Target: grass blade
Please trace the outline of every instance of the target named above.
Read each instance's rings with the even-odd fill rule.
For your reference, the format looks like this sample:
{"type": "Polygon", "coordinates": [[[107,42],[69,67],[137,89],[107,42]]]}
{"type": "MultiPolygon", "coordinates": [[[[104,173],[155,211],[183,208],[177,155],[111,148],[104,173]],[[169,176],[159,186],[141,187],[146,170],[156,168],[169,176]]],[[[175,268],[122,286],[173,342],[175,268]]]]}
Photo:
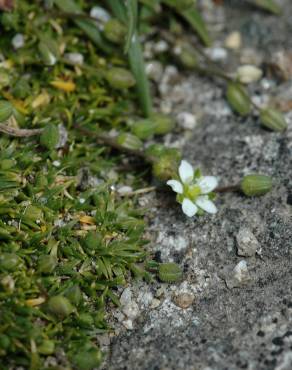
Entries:
{"type": "Polygon", "coordinates": [[[128,31],[126,39],[125,50],[126,54],[128,52],[130,47],[131,41],[137,26],[137,19],[138,7],[137,0],[127,0],[126,4],[127,8],[128,20],[129,25],[128,26],[128,31]]]}

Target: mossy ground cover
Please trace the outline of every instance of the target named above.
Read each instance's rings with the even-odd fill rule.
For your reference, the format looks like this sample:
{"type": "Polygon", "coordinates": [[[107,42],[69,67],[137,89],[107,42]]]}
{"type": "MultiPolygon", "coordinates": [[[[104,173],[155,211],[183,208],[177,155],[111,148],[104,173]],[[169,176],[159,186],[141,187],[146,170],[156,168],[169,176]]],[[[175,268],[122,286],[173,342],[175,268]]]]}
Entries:
{"type": "Polygon", "coordinates": [[[122,171],[116,171],[122,164],[123,156],[110,153],[108,147],[97,143],[95,139],[81,134],[74,127],[75,123],[86,125],[95,131],[124,130],[126,120],[134,113],[135,105],[134,92],[127,89],[127,83],[117,83],[120,76],[106,75],[115,65],[119,72],[131,76],[124,68],[128,65],[123,57],[102,55],[70,20],[47,15],[42,2],[18,1],[14,12],[1,13],[1,57],[0,80],[2,101],[9,101],[14,109],[8,125],[16,130],[42,128],[46,129],[41,136],[23,137],[18,138],[2,134],[0,140],[0,237],[1,241],[0,270],[0,369],[10,369],[19,366],[32,369],[54,368],[50,355],[58,359],[56,368],[90,369],[100,364],[101,356],[96,340],[96,335],[110,329],[106,322],[106,303],[119,304],[115,290],[118,285],[123,285],[131,272],[139,273],[137,264],[145,258],[143,234],[144,224],[142,210],[135,207],[135,199],[123,200],[111,185],[118,183],[141,187],[142,180],[127,169],[122,171]],[[85,61],[81,66],[72,64],[63,58],[65,48],[67,53],[76,52],[83,55],[85,61]],[[13,48],[11,40],[18,32],[25,37],[25,45],[18,49],[13,48]],[[54,51],[59,62],[51,64],[49,59],[55,56],[54,51]]]}
{"type": "MultiPolygon", "coordinates": [[[[144,229],[143,210],[138,207],[135,198],[122,198],[117,190],[118,185],[128,185],[135,189],[145,186],[142,176],[151,172],[161,180],[166,181],[176,174],[181,155],[177,150],[164,148],[160,143],[145,148],[142,141],[168,132],[174,128],[173,120],[154,113],[137,30],[138,22],[140,33],[159,39],[159,31],[152,27],[162,14],[168,14],[161,26],[167,28],[167,36],[172,44],[178,39],[181,52],[175,60],[180,65],[202,71],[197,65],[197,56],[185,41],[184,27],[192,27],[207,46],[211,41],[204,23],[190,0],[185,2],[146,0],[139,2],[139,13],[137,1],[101,1],[102,9],[90,14],[92,3],[88,1],[59,0],[51,1],[5,1],[0,1],[0,123],[1,127],[0,148],[0,369],[13,369],[21,366],[26,369],[92,369],[101,363],[102,357],[96,338],[97,334],[111,330],[107,323],[107,308],[109,304],[119,305],[116,288],[124,284],[131,275],[150,278],[143,266],[147,253],[143,236],[144,229]],[[131,154],[130,159],[121,152],[131,154]],[[134,171],[137,163],[140,171],[134,171]]],[[[161,280],[172,282],[182,275],[175,264],[171,270],[158,269],[161,280]]],[[[147,263],[150,270],[157,270],[157,263],[147,263]]],[[[255,2],[261,7],[272,2],[255,2]]],[[[235,110],[242,114],[235,103],[235,110]]],[[[162,60],[171,56],[163,55],[162,60]]]]}

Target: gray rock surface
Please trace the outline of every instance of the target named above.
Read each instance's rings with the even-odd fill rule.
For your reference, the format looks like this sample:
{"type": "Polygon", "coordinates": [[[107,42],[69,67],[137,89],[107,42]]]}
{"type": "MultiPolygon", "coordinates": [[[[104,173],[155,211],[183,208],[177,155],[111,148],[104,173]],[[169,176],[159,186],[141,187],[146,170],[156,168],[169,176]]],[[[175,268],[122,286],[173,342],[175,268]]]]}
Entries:
{"type": "MultiPolygon", "coordinates": [[[[269,194],[259,198],[247,198],[235,193],[221,194],[216,201],[219,211],[217,215],[188,219],[183,214],[173,195],[160,192],[143,196],[140,200],[141,204],[150,206],[153,214],[149,219],[150,226],[149,233],[153,253],[164,262],[176,261],[184,268],[184,281],[175,285],[138,282],[131,283],[123,297],[123,313],[117,309],[112,319],[122,324],[112,338],[104,369],[119,370],[291,370],[292,364],[292,112],[285,114],[289,124],[287,132],[283,134],[269,132],[261,127],[256,116],[245,119],[235,116],[230,110],[224,99],[223,84],[216,85],[210,79],[199,77],[192,73],[184,75],[178,72],[176,78],[167,86],[160,87],[163,103],[175,116],[181,112],[189,112],[199,119],[193,131],[178,135],[172,134],[166,138],[169,145],[183,146],[184,157],[195,166],[202,167],[203,173],[219,176],[221,185],[236,183],[247,173],[261,173],[271,175],[275,180],[275,186],[269,194]],[[238,234],[246,229],[261,248],[238,254],[238,234]],[[127,330],[121,322],[131,316],[133,330],[127,330]],[[190,300],[185,304],[177,304],[177,296],[182,295],[190,300]],[[136,315],[130,315],[133,306],[136,315]]],[[[214,21],[228,19],[225,29],[219,35],[223,46],[225,35],[234,30],[244,32],[244,46],[254,48],[254,53],[262,54],[266,57],[276,51],[292,48],[291,28],[292,4],[290,0],[282,0],[282,4],[286,6],[283,18],[277,18],[258,11],[252,13],[242,5],[231,7],[244,2],[229,1],[231,6],[219,11],[210,6],[208,18],[214,21]]],[[[252,93],[263,100],[285,90],[274,83],[268,85],[260,83],[250,87],[252,93]]],[[[292,83],[288,82],[284,85],[289,92],[292,83]]],[[[170,80],[164,76],[163,81],[170,80]]]]}

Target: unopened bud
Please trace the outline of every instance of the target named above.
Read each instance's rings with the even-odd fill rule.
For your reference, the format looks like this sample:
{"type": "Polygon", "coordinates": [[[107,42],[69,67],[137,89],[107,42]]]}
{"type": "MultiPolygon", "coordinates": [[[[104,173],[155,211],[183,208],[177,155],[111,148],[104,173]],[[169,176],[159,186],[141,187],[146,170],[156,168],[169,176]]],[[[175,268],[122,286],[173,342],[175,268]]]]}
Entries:
{"type": "Polygon", "coordinates": [[[161,114],[153,114],[151,117],[151,118],[155,124],[155,134],[159,135],[163,135],[170,132],[174,129],[175,125],[175,121],[169,116],[161,114]]]}
{"type": "Polygon", "coordinates": [[[48,124],[44,129],[40,137],[40,141],[41,145],[45,147],[50,150],[53,150],[57,145],[59,141],[59,131],[56,125],[52,124],[48,124]]]}
{"type": "Polygon", "coordinates": [[[44,255],[40,257],[38,261],[38,272],[43,273],[51,273],[55,268],[57,264],[57,260],[56,256],[48,255],[44,255]]]}
{"type": "Polygon", "coordinates": [[[10,117],[13,113],[13,108],[12,104],[8,101],[4,100],[1,100],[0,103],[0,123],[5,121],[10,118],[10,117]]]}
{"type": "Polygon", "coordinates": [[[137,136],[127,133],[123,133],[119,135],[116,142],[125,148],[133,150],[138,150],[142,148],[143,147],[143,143],[142,142],[137,136]]]}
{"type": "Polygon", "coordinates": [[[126,33],[126,29],[125,27],[119,20],[115,19],[111,19],[105,23],[104,28],[104,34],[107,39],[112,42],[118,44],[122,43],[124,41],[126,33]]]}
{"type": "Polygon", "coordinates": [[[131,72],[127,70],[122,68],[114,67],[109,70],[105,75],[105,77],[108,82],[113,88],[120,89],[127,89],[135,85],[136,82],[134,77],[131,72]]]}
{"type": "Polygon", "coordinates": [[[156,123],[153,120],[149,119],[145,119],[137,121],[131,126],[131,130],[134,135],[143,140],[143,139],[147,139],[153,136],[155,132],[156,127],[156,123]]]}
{"type": "Polygon", "coordinates": [[[63,319],[70,315],[74,310],[74,308],[70,302],[67,298],[61,295],[60,295],[49,298],[48,307],[49,311],[61,319],[63,319]]]}
{"type": "Polygon", "coordinates": [[[12,271],[21,263],[21,259],[16,254],[12,253],[1,253],[0,256],[0,270],[12,271]]]}
{"type": "Polygon", "coordinates": [[[267,108],[260,111],[260,118],[262,125],[274,131],[281,132],[285,131],[287,128],[287,124],[285,119],[281,112],[272,108],[267,108]]]}
{"type": "Polygon", "coordinates": [[[156,178],[162,181],[166,181],[170,179],[175,177],[179,163],[179,161],[177,157],[172,155],[173,154],[166,153],[168,154],[163,154],[160,158],[155,161],[152,168],[153,174],[156,178]]]}
{"type": "Polygon", "coordinates": [[[181,280],[183,274],[181,269],[180,266],[175,263],[164,263],[159,265],[158,272],[159,278],[162,282],[173,283],[178,281],[181,280]]]}
{"type": "Polygon", "coordinates": [[[249,175],[245,176],[241,182],[240,187],[243,193],[247,196],[258,196],[263,195],[270,191],[272,188],[272,181],[271,177],[264,175],[252,174],[254,175],[249,175]]]}
{"type": "Polygon", "coordinates": [[[80,289],[79,285],[74,285],[68,289],[65,294],[66,294],[66,296],[69,300],[72,303],[76,306],[78,306],[80,303],[82,299],[82,293],[80,289]]]}
{"type": "Polygon", "coordinates": [[[54,341],[50,340],[44,340],[38,348],[38,352],[41,354],[46,355],[50,355],[54,353],[55,349],[55,345],[54,341]]]}
{"type": "Polygon", "coordinates": [[[241,84],[233,82],[232,82],[228,84],[227,91],[227,99],[233,110],[239,114],[243,116],[245,116],[249,114],[251,110],[251,103],[248,95],[245,89],[241,84]]]}

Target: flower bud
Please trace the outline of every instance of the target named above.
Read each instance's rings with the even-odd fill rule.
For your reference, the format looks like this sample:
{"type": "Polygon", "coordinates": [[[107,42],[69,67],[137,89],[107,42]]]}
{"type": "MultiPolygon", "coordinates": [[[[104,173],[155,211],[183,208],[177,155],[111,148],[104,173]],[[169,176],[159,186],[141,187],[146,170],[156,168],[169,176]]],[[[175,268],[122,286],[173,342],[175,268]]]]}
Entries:
{"type": "Polygon", "coordinates": [[[175,126],[175,121],[169,116],[161,114],[153,114],[151,117],[151,118],[155,124],[155,134],[159,135],[163,135],[173,130],[175,126]]]}
{"type": "Polygon", "coordinates": [[[35,206],[32,205],[28,205],[25,211],[25,214],[26,218],[34,222],[37,220],[43,220],[44,216],[43,211],[39,208],[35,206]]]}
{"type": "Polygon", "coordinates": [[[127,133],[121,133],[117,138],[117,143],[125,148],[133,150],[138,150],[142,148],[143,147],[143,143],[142,142],[137,136],[127,133]]]}
{"type": "Polygon", "coordinates": [[[58,45],[53,39],[46,38],[42,38],[38,45],[38,49],[41,57],[45,65],[47,65],[51,66],[56,64],[57,60],[59,54],[58,45]]]}
{"type": "Polygon", "coordinates": [[[48,308],[50,312],[61,319],[63,319],[70,315],[74,310],[74,308],[70,302],[67,298],[61,295],[57,295],[50,298],[48,302],[48,308]]]}
{"type": "Polygon", "coordinates": [[[13,108],[12,104],[8,101],[4,100],[0,100],[0,123],[5,121],[10,118],[10,117],[13,113],[13,108]]]}
{"type": "Polygon", "coordinates": [[[40,137],[40,141],[41,145],[45,147],[50,150],[53,150],[57,145],[59,141],[59,131],[56,125],[52,124],[48,124],[44,129],[40,137]]]}
{"type": "Polygon", "coordinates": [[[131,127],[131,130],[134,135],[143,140],[143,139],[147,139],[153,136],[155,132],[156,128],[156,124],[153,120],[149,119],[143,119],[145,120],[140,120],[135,122],[131,127]]]}
{"type": "Polygon", "coordinates": [[[287,128],[287,124],[285,119],[281,112],[272,108],[267,108],[260,111],[260,118],[262,125],[274,131],[281,132],[285,131],[287,128]]]}
{"type": "Polygon", "coordinates": [[[177,158],[170,154],[164,154],[158,159],[153,163],[152,170],[154,176],[158,179],[162,181],[166,181],[176,176],[177,170],[179,164],[179,160],[177,158]]]}
{"type": "Polygon", "coordinates": [[[12,253],[1,253],[0,256],[0,268],[1,270],[12,271],[21,263],[21,259],[16,254],[12,253]]]}
{"type": "Polygon", "coordinates": [[[80,370],[90,370],[94,368],[96,368],[100,366],[102,360],[102,356],[101,352],[97,349],[92,349],[88,351],[80,350],[73,358],[73,362],[76,368],[80,370]]]}
{"type": "Polygon", "coordinates": [[[144,150],[147,156],[151,156],[152,157],[159,158],[163,153],[164,155],[166,147],[162,144],[152,144],[144,150]]]}
{"type": "Polygon", "coordinates": [[[46,355],[50,355],[54,353],[55,349],[55,345],[54,341],[50,340],[44,340],[38,348],[38,352],[41,354],[46,355]]]}
{"type": "Polygon", "coordinates": [[[244,65],[237,68],[237,78],[241,83],[248,84],[259,80],[262,76],[262,70],[255,66],[251,65],[244,65]]]}
{"type": "Polygon", "coordinates": [[[196,67],[198,63],[196,51],[192,48],[192,46],[188,44],[183,43],[185,44],[177,45],[174,49],[174,53],[178,61],[182,66],[186,68],[191,68],[189,69],[196,67]]]}
{"type": "Polygon", "coordinates": [[[241,182],[240,187],[243,193],[247,196],[258,196],[263,195],[270,191],[272,188],[272,181],[271,177],[263,175],[253,174],[255,175],[249,175],[245,176],[241,182]]]}
{"type": "Polygon", "coordinates": [[[1,68],[0,73],[0,89],[4,88],[5,87],[9,86],[10,82],[10,78],[8,72],[3,69],[3,71],[1,68]]]}
{"type": "Polygon", "coordinates": [[[160,264],[158,270],[159,279],[163,282],[165,282],[170,283],[179,281],[182,277],[182,271],[180,267],[180,266],[175,263],[162,263],[164,264],[160,264]]]}
{"type": "Polygon", "coordinates": [[[104,34],[107,39],[112,42],[118,44],[122,43],[124,41],[126,33],[126,29],[125,27],[119,20],[115,19],[111,19],[105,23],[104,28],[104,34]]]}
{"type": "Polygon", "coordinates": [[[227,99],[233,110],[239,114],[243,116],[245,116],[249,114],[251,110],[251,103],[248,95],[245,89],[241,84],[233,82],[232,82],[228,84],[227,91],[227,99]]]}
{"type": "Polygon", "coordinates": [[[105,77],[108,82],[113,88],[120,89],[127,89],[135,85],[136,82],[134,77],[131,72],[127,70],[122,68],[115,67],[110,69],[110,70],[106,72],[105,77]]]}
{"type": "Polygon", "coordinates": [[[74,285],[68,289],[65,294],[67,298],[68,298],[70,302],[76,306],[78,306],[80,303],[82,299],[82,293],[80,289],[79,285],[74,285]]]}
{"type": "Polygon", "coordinates": [[[91,328],[94,324],[94,320],[92,316],[88,313],[83,313],[79,315],[78,319],[78,323],[81,327],[86,328],[91,328]]]}
{"type": "Polygon", "coordinates": [[[38,272],[47,274],[53,272],[57,264],[57,260],[56,256],[50,255],[44,255],[40,257],[38,261],[38,272]]]}

